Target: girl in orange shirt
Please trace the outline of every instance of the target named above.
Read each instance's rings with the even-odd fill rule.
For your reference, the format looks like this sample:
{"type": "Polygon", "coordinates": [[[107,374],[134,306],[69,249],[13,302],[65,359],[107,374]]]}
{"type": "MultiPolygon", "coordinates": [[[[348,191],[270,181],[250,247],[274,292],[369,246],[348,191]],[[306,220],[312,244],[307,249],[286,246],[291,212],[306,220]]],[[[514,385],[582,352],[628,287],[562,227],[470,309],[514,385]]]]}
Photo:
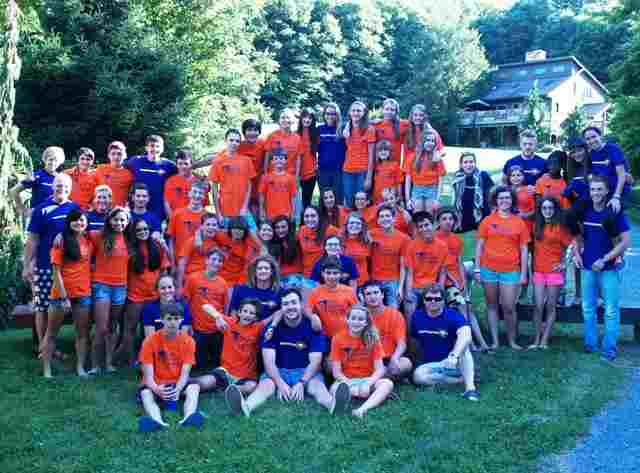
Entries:
{"type": "Polygon", "coordinates": [[[361,190],[370,191],[372,184],[374,165],[374,151],[376,139],[375,129],[369,123],[367,106],[362,102],[356,101],[351,104],[348,115],[349,118],[344,130],[344,135],[347,146],[346,158],[343,167],[343,185],[346,207],[353,207],[355,193],[361,190]]]}
{"type": "Polygon", "coordinates": [[[220,244],[220,248],[225,254],[225,260],[219,274],[227,283],[231,287],[237,284],[242,284],[247,282],[247,271],[250,264],[260,253],[262,248],[257,238],[254,234],[250,233],[246,221],[243,217],[234,217],[229,220],[227,235],[220,244]]]}
{"type": "Polygon", "coordinates": [[[319,140],[319,135],[316,126],[316,120],[315,113],[312,108],[304,108],[300,114],[298,125],[298,133],[300,136],[301,152],[302,160],[300,171],[300,185],[302,192],[302,204],[304,209],[311,204],[312,197],[316,182],[317,162],[317,155],[319,140]]]}
{"type": "Polygon", "coordinates": [[[369,309],[362,305],[356,304],[351,307],[347,315],[347,330],[341,332],[334,336],[331,343],[330,359],[332,363],[332,373],[335,380],[331,390],[333,395],[339,384],[343,382],[349,385],[351,396],[365,400],[363,404],[351,412],[354,416],[362,418],[370,410],[382,404],[393,391],[394,385],[392,381],[385,377],[386,369],[383,362],[383,351],[378,331],[373,323],[369,309]]]}
{"type": "Polygon", "coordinates": [[[265,151],[264,170],[264,175],[268,172],[273,151],[277,149],[285,149],[287,153],[287,172],[295,177],[299,183],[302,160],[300,136],[292,130],[295,120],[295,115],[292,109],[286,108],[280,113],[279,120],[279,129],[270,134],[267,138],[264,147],[265,151]]]}
{"type": "Polygon", "coordinates": [[[125,234],[130,221],[129,211],[122,207],[114,207],[109,213],[101,232],[94,231],[89,234],[95,246],[95,267],[92,274],[92,292],[94,304],[95,331],[92,349],[93,367],[88,374],[100,374],[100,363],[104,358],[104,366],[107,372],[114,372],[113,359],[113,350],[115,341],[113,337],[113,326],[116,321],[120,320],[127,293],[127,283],[129,252],[125,234]]]}
{"type": "Polygon", "coordinates": [[[89,208],[94,195],[94,189],[99,185],[99,180],[95,172],[92,168],[95,158],[94,152],[89,148],[83,147],[78,150],[78,165],[64,172],[72,177],[72,188],[70,196],[70,200],[79,205],[82,210],[87,211],[89,208]]]}
{"type": "Polygon", "coordinates": [[[339,231],[336,227],[329,225],[327,221],[320,218],[320,212],[315,206],[310,206],[305,209],[303,216],[304,225],[299,228],[297,235],[297,239],[301,250],[304,281],[304,287],[311,289],[318,285],[310,279],[314,265],[322,255],[324,248],[325,239],[330,236],[334,236],[338,235],[339,231]]]}
{"type": "Polygon", "coordinates": [[[405,174],[405,198],[408,206],[416,212],[425,210],[433,214],[437,211],[439,199],[442,187],[442,177],[447,174],[440,153],[436,147],[436,133],[430,130],[423,133],[423,140],[413,159],[405,162],[404,170],[405,174]]]}
{"type": "Polygon", "coordinates": [[[560,290],[565,284],[564,274],[566,267],[564,260],[566,250],[573,240],[568,230],[561,223],[561,206],[555,198],[549,197],[541,197],[537,207],[535,217],[533,269],[533,282],[535,294],[535,310],[534,314],[535,336],[533,344],[528,349],[548,349],[548,342],[556,315],[556,307],[560,290]],[[543,326],[542,319],[546,304],[547,319],[543,326]]]}
{"type": "Polygon", "coordinates": [[[157,288],[157,282],[160,276],[168,271],[171,266],[165,247],[160,242],[154,241],[151,237],[151,230],[148,223],[141,218],[130,225],[128,239],[130,243],[129,249],[130,259],[128,278],[128,287],[127,302],[124,319],[124,326],[122,330],[122,339],[115,353],[117,359],[122,355],[128,363],[134,362],[134,340],[140,319],[140,315],[144,304],[156,300],[159,296],[157,288]]]}
{"type": "Polygon", "coordinates": [[[85,215],[80,209],[70,210],[66,218],[62,237],[56,241],[51,251],[51,257],[53,273],[53,282],[51,291],[46,333],[43,339],[41,349],[44,375],[47,379],[52,377],[50,361],[54,351],[57,334],[64,320],[65,313],[72,313],[76,332],[75,346],[76,350],[76,371],[79,376],[83,377],[87,376],[85,366],[89,333],[89,312],[91,304],[90,260],[93,253],[93,245],[85,234],[88,223],[85,215]]]}
{"type": "Polygon", "coordinates": [[[529,190],[529,186],[525,185],[525,177],[522,167],[515,165],[509,168],[507,176],[509,184],[514,191],[517,199],[516,207],[518,210],[518,214],[525,222],[530,233],[533,231],[533,220],[535,212],[535,202],[534,195],[529,190]]]}
{"type": "Polygon", "coordinates": [[[354,212],[360,215],[369,226],[371,227],[374,223],[377,217],[377,206],[372,206],[368,193],[364,191],[357,191],[354,197],[354,204],[351,209],[354,212]]]}
{"type": "Polygon", "coordinates": [[[359,289],[365,282],[369,280],[369,271],[371,252],[371,240],[366,222],[359,214],[354,212],[348,216],[343,228],[344,242],[344,255],[351,257],[354,261],[358,270],[359,276],[357,282],[359,289]]]}
{"type": "Polygon", "coordinates": [[[350,210],[342,206],[338,205],[336,198],[336,191],[332,188],[328,187],[322,190],[321,189],[320,202],[320,210],[321,218],[326,220],[329,224],[339,228],[343,225],[350,210]]]}
{"type": "Polygon", "coordinates": [[[280,266],[281,280],[281,284],[284,289],[295,287],[299,289],[302,288],[302,265],[301,250],[298,242],[294,225],[288,217],[284,216],[280,216],[273,221],[274,233],[273,243],[271,254],[278,262],[280,266]]]}
{"type": "Polygon", "coordinates": [[[402,154],[402,145],[405,139],[406,133],[409,125],[408,121],[400,118],[400,105],[395,99],[389,98],[384,100],[382,106],[383,120],[375,124],[377,143],[382,140],[389,141],[391,148],[389,159],[400,167],[402,154]]]}
{"type": "Polygon", "coordinates": [[[373,200],[373,204],[379,204],[383,202],[383,192],[389,188],[395,190],[400,196],[401,192],[401,187],[403,180],[403,173],[401,169],[399,161],[395,161],[391,160],[392,154],[392,145],[390,141],[386,140],[381,140],[376,143],[376,164],[374,177],[373,200]]]}

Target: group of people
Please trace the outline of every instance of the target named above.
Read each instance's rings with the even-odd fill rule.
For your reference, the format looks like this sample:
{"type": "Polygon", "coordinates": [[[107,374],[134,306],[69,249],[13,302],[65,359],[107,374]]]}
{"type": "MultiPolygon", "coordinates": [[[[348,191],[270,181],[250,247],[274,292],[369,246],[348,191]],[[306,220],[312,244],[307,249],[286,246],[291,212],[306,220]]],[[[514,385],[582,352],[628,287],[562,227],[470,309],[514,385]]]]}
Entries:
{"type": "Polygon", "coordinates": [[[142,375],[138,396],[146,414],[138,420],[141,432],[166,428],[160,407],[175,409],[177,399],[185,396],[183,426],[201,426],[204,420],[197,408],[200,391],[223,390],[231,412],[248,416],[273,394],[286,401],[300,401],[307,393],[332,413],[348,412],[352,398],[364,401],[350,412],[361,417],[393,395],[394,383],[463,383],[465,399],[478,400],[472,350],[494,351],[499,347],[498,308],[504,313],[508,345],[519,350],[516,299],[530,278],[534,282],[536,334],[530,348],[547,348],[566,267],[565,251],[572,246],[574,263],[581,271],[586,350],[598,350],[596,315],[598,294],[605,300],[606,326],[601,354],[615,359],[618,324],[618,268],[630,237],[624,211],[630,178],[624,157],[618,146],[603,142],[599,129],[590,128],[565,151],[555,152],[546,160],[536,155],[536,136],[528,130],[521,133],[521,154],[505,163],[503,181],[496,186],[489,175],[477,168],[474,154],[463,153],[453,179],[453,206],[441,205],[444,147],[439,134],[430,126],[424,105],[414,105],[408,120],[400,119],[398,103],[390,98],[383,103],[383,119],[370,121],[365,103],[353,102],[343,125],[339,105],[325,104],[319,126],[314,109],[303,109],[298,117],[288,108],[280,114],[279,129],[262,139],[260,122],[250,118],[225,134],[225,150],[197,162],[188,150],[178,150],[175,162],[162,157],[165,143],[157,134],[147,137],[144,155],[127,157],[125,144],[114,140],[107,148],[108,163],[94,167],[95,155],[88,147],[79,149],[76,166],[59,173],[65,158],[63,149],[49,146],[42,155],[44,168],[11,189],[17,206],[29,219],[23,276],[32,283],[39,347],[45,377],[52,377],[52,358],[65,355],[56,351],[56,337],[67,313],[72,315],[76,331],[76,372],[81,377],[116,371],[117,364],[141,365],[142,375]],[[487,343],[470,304],[469,289],[473,276],[484,286],[491,342],[487,343]],[[461,233],[478,230],[474,270],[464,266],[461,233]],[[31,188],[31,209],[25,207],[20,192],[31,188]],[[138,351],[135,339],[141,326],[145,337],[138,351]],[[193,170],[210,165],[206,178],[193,170]],[[311,203],[318,183],[319,205],[311,203]]]}

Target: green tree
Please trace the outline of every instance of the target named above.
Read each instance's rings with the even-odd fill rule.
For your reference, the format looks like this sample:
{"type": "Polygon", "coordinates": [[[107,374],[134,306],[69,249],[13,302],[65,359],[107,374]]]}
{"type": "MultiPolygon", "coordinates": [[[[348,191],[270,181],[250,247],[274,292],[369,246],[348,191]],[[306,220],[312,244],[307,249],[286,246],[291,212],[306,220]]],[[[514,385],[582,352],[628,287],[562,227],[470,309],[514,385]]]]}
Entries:
{"type": "Polygon", "coordinates": [[[538,138],[538,143],[545,144],[549,142],[550,133],[548,125],[546,124],[548,119],[547,104],[544,98],[540,93],[536,83],[534,85],[527,99],[527,113],[521,125],[521,129],[528,129],[534,131],[538,138]]]}
{"type": "Polygon", "coordinates": [[[561,125],[562,131],[561,139],[564,144],[568,143],[572,139],[581,136],[582,131],[588,124],[587,120],[580,106],[577,106],[567,117],[561,125]]]}

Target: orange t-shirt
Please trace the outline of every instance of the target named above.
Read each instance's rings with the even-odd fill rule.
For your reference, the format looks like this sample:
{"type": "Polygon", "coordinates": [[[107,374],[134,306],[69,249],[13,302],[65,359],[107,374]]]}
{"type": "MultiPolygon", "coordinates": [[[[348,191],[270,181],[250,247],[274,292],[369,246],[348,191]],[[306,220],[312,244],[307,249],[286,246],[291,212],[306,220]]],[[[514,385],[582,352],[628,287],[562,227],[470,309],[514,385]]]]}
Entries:
{"type": "Polygon", "coordinates": [[[322,322],[324,332],[327,336],[332,337],[342,330],[347,328],[346,322],[347,312],[352,306],[358,303],[358,300],[354,290],[349,286],[338,284],[335,289],[330,289],[325,285],[319,286],[312,290],[307,303],[309,310],[317,314],[322,322]]]}
{"type": "Polygon", "coordinates": [[[447,244],[435,238],[430,243],[420,238],[410,242],[406,248],[405,257],[405,263],[407,267],[413,270],[413,288],[423,288],[430,284],[437,282],[439,273],[446,267],[446,262],[448,254],[447,244]]]}
{"type": "Polygon", "coordinates": [[[223,316],[229,327],[224,333],[223,347],[221,357],[221,366],[227,370],[235,379],[257,379],[257,362],[260,338],[262,331],[268,322],[266,320],[248,325],[242,325],[235,317],[223,316]]]}
{"type": "Polygon", "coordinates": [[[502,217],[495,211],[488,216],[484,218],[480,224],[477,237],[484,240],[484,245],[480,261],[481,266],[496,272],[511,272],[520,271],[520,248],[530,242],[530,233],[524,222],[519,216],[513,215],[502,217]]]}
{"type": "Polygon", "coordinates": [[[167,229],[167,234],[171,237],[174,242],[176,255],[180,255],[183,247],[195,234],[201,225],[201,217],[205,212],[204,208],[199,211],[193,211],[186,207],[175,210],[169,219],[169,223],[167,229]]]}
{"type": "Polygon", "coordinates": [[[369,280],[369,265],[371,254],[371,246],[355,238],[344,238],[344,255],[352,258],[358,270],[359,276],[357,281],[358,287],[369,280]]]}
{"type": "MultiPolygon", "coordinates": [[[[54,244],[50,252],[51,259],[51,263],[59,267],[65,290],[68,298],[86,297],[91,295],[91,259],[94,252],[94,247],[92,242],[84,235],[79,238],[80,259],[77,261],[64,260],[64,250],[62,246],[54,244]]],[[[51,292],[50,299],[60,299],[61,295],[57,287],[53,286],[51,292]]]]}
{"type": "MultiPolygon", "coordinates": [[[[406,163],[409,159],[413,159],[414,156],[415,158],[416,146],[417,143],[421,143],[422,137],[422,131],[417,127],[414,132],[414,146],[410,148],[404,144],[404,162],[406,163]]],[[[429,127],[429,130],[435,134],[436,138],[436,150],[441,151],[444,149],[444,144],[440,134],[433,128],[429,127]]],[[[410,125],[409,127],[406,133],[410,133],[410,125]]]]}
{"type": "Polygon", "coordinates": [[[368,170],[369,156],[369,145],[375,144],[376,140],[376,133],[374,128],[370,125],[366,130],[351,128],[351,133],[346,143],[347,146],[346,157],[343,167],[343,171],[347,172],[356,173],[366,172],[368,170]]]}
{"type": "Polygon", "coordinates": [[[237,150],[238,155],[247,156],[251,158],[254,164],[254,168],[256,169],[257,176],[261,176],[264,172],[265,144],[265,140],[259,137],[255,143],[250,143],[246,141],[241,142],[237,150]]]}
{"type": "Polygon", "coordinates": [[[105,254],[104,249],[104,245],[101,231],[90,231],[89,236],[93,243],[95,248],[94,254],[95,256],[95,263],[92,275],[92,281],[112,286],[126,286],[127,284],[129,253],[125,239],[122,234],[116,234],[115,243],[110,255],[105,254]]]}
{"type": "Polygon", "coordinates": [[[235,240],[223,233],[218,233],[215,238],[218,241],[220,250],[225,254],[225,258],[219,274],[230,286],[246,283],[247,279],[248,266],[260,253],[260,245],[250,234],[243,240],[235,240]]]}
{"type": "Polygon", "coordinates": [[[411,240],[407,235],[395,229],[392,234],[387,234],[381,229],[375,229],[371,231],[372,243],[371,270],[371,275],[373,279],[383,281],[398,280],[400,276],[400,269],[401,257],[405,255],[406,248],[411,240]]]}
{"type": "Polygon", "coordinates": [[[559,201],[562,208],[568,208],[570,205],[569,201],[562,195],[567,185],[563,178],[554,179],[549,174],[545,174],[536,181],[535,194],[544,197],[552,197],[559,201]]]}
{"type": "Polygon", "coordinates": [[[288,173],[278,174],[271,172],[262,177],[259,186],[259,193],[264,196],[265,204],[265,211],[267,218],[272,219],[280,215],[284,215],[290,218],[293,214],[292,202],[297,192],[297,184],[294,176],[288,173]]]}
{"type": "Polygon", "coordinates": [[[209,179],[219,185],[218,189],[220,206],[219,212],[226,217],[230,217],[239,216],[242,209],[249,186],[256,174],[252,159],[246,156],[238,155],[234,157],[230,157],[223,150],[216,158],[213,163],[209,172],[209,179]]]}
{"type": "Polygon", "coordinates": [[[437,239],[443,242],[447,245],[448,251],[446,261],[447,277],[445,281],[445,286],[450,286],[454,285],[454,279],[459,288],[464,288],[465,281],[460,272],[460,258],[462,257],[464,249],[464,244],[462,239],[457,235],[451,232],[448,235],[438,229],[435,235],[437,239]]]}
{"type": "Polygon", "coordinates": [[[338,334],[332,339],[330,357],[331,361],[340,362],[342,371],[345,376],[349,378],[366,378],[372,375],[375,370],[375,362],[383,359],[383,349],[381,344],[377,341],[371,348],[367,348],[364,342],[360,336],[354,336],[346,329],[338,334]]]}
{"type": "Polygon", "coordinates": [[[388,188],[392,188],[396,190],[398,186],[402,185],[404,179],[404,175],[399,163],[394,161],[386,160],[388,161],[378,162],[375,169],[374,176],[373,203],[378,204],[383,203],[383,191],[388,188]]]}
{"type": "Polygon", "coordinates": [[[72,178],[72,184],[71,193],[69,199],[79,205],[82,210],[88,210],[92,203],[94,196],[95,187],[99,184],[99,179],[95,172],[91,170],[87,172],[83,172],[78,169],[78,167],[73,167],[73,168],[63,171],[72,178]]]}
{"type": "Polygon", "coordinates": [[[128,198],[129,191],[134,181],[134,176],[129,170],[123,167],[119,168],[115,168],[108,164],[97,166],[96,173],[99,185],[107,185],[111,188],[113,196],[112,201],[112,206],[127,206],[128,198]]]}
{"type": "MultiPolygon", "coordinates": [[[[410,223],[411,221],[409,216],[409,222],[406,221],[404,209],[396,208],[395,210],[394,221],[393,225],[395,229],[407,235],[411,235],[410,223]]],[[[378,206],[374,206],[367,209],[373,209],[369,217],[368,215],[369,220],[365,217],[363,217],[367,223],[370,230],[383,230],[380,226],[377,221],[377,212],[378,206]]]]}
{"type": "Polygon", "coordinates": [[[328,226],[325,233],[325,239],[319,243],[315,242],[316,235],[316,231],[312,230],[308,227],[303,225],[298,230],[297,238],[299,242],[302,255],[302,259],[303,273],[306,278],[310,278],[313,268],[313,266],[322,255],[324,251],[324,240],[331,236],[336,236],[339,234],[339,230],[333,226],[328,226]]]}
{"type": "Polygon", "coordinates": [[[377,226],[377,216],[378,206],[374,205],[365,208],[360,211],[359,212],[361,216],[368,225],[369,230],[371,230],[377,226]]]}
{"type": "Polygon", "coordinates": [[[185,270],[185,275],[186,275],[205,270],[207,255],[212,249],[220,247],[222,243],[228,242],[228,236],[222,231],[218,231],[212,239],[207,239],[203,240],[201,249],[195,246],[195,237],[190,238],[181,248],[180,252],[178,254],[178,258],[187,257],[187,262],[185,270]]]}
{"type": "Polygon", "coordinates": [[[223,278],[217,275],[210,279],[206,276],[204,272],[198,272],[188,276],[184,287],[183,294],[188,303],[192,316],[192,325],[194,330],[205,333],[213,333],[219,331],[214,318],[205,312],[202,306],[206,304],[210,304],[220,312],[224,312],[228,302],[228,297],[229,287],[223,278]]]}
{"type": "Polygon", "coordinates": [[[300,143],[302,151],[301,176],[301,180],[308,180],[316,175],[317,163],[317,159],[316,154],[312,152],[309,132],[308,128],[305,128],[301,137],[301,141],[300,143]]]}
{"type": "Polygon", "coordinates": [[[195,366],[195,357],[196,345],[194,339],[188,335],[179,332],[175,338],[171,339],[166,338],[164,329],[152,334],[144,339],[139,356],[139,360],[141,364],[152,365],[154,369],[154,379],[157,384],[175,384],[179,379],[184,365],[195,366]]]}
{"type": "Polygon", "coordinates": [[[411,176],[412,185],[427,186],[431,186],[438,185],[441,177],[445,176],[447,172],[444,163],[442,159],[430,165],[427,161],[426,157],[423,157],[422,165],[419,173],[414,164],[415,160],[415,156],[411,156],[410,159],[405,159],[404,170],[405,174],[411,176]]]}
{"type": "Polygon", "coordinates": [[[534,247],[533,257],[534,259],[533,268],[534,272],[549,273],[553,271],[553,267],[562,262],[566,249],[574,239],[569,233],[566,228],[560,225],[544,225],[543,240],[533,239],[534,247]]]}
{"type": "MultiPolygon", "coordinates": [[[[534,195],[531,195],[528,190],[528,186],[522,186],[516,191],[517,201],[517,209],[521,212],[526,213],[530,213],[535,211],[535,200],[534,195]]],[[[530,234],[531,234],[533,230],[534,222],[533,217],[523,220],[530,234]]]]}
{"type": "MultiPolygon", "coordinates": [[[[197,175],[192,175],[191,178],[187,178],[181,175],[177,174],[168,179],[165,184],[164,197],[170,208],[174,212],[178,210],[189,206],[190,199],[189,194],[193,183],[200,179],[197,175]]],[[[204,206],[208,205],[209,201],[208,194],[204,201],[204,206]]]]}
{"type": "Polygon", "coordinates": [[[408,120],[401,119],[398,124],[399,130],[399,135],[397,138],[393,123],[389,120],[384,120],[374,125],[376,133],[376,141],[387,140],[391,142],[392,150],[390,160],[400,165],[402,153],[402,144],[404,143],[409,124],[408,120]]]}
{"type": "Polygon", "coordinates": [[[127,296],[128,299],[135,303],[141,303],[153,301],[159,298],[159,294],[156,287],[158,279],[162,270],[169,268],[171,264],[164,250],[159,246],[161,260],[159,268],[153,271],[148,268],[148,251],[145,243],[141,248],[142,253],[145,263],[145,268],[143,273],[136,273],[131,266],[128,277],[127,296]]]}
{"type": "Polygon", "coordinates": [[[287,154],[287,172],[295,177],[297,162],[303,152],[300,135],[294,132],[288,133],[279,129],[269,135],[266,140],[264,148],[266,152],[272,153],[278,149],[284,149],[287,154]]]}
{"type": "Polygon", "coordinates": [[[289,263],[284,262],[281,257],[279,262],[280,266],[280,272],[282,277],[287,276],[293,274],[302,274],[303,272],[302,258],[301,251],[299,251],[297,258],[293,261],[289,263]]]}
{"type": "Polygon", "coordinates": [[[406,324],[403,315],[397,310],[391,307],[385,307],[380,314],[373,315],[372,319],[374,324],[378,330],[383,350],[383,356],[386,358],[392,356],[398,344],[398,343],[406,341],[406,324]]]}

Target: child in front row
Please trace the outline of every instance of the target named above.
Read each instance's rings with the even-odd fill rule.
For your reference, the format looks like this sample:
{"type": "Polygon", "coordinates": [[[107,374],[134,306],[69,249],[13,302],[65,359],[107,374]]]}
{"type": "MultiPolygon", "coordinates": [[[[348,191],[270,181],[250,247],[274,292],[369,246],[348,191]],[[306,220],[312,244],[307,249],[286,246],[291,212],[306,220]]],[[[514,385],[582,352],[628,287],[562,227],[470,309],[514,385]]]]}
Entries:
{"type": "Polygon", "coordinates": [[[349,385],[352,397],[364,399],[364,403],[352,411],[353,416],[362,417],[370,410],[380,405],[393,391],[394,385],[392,381],[385,377],[386,369],[383,362],[383,351],[378,332],[373,323],[369,310],[364,305],[355,305],[350,308],[347,317],[347,329],[337,334],[332,340],[330,359],[332,363],[332,370],[335,382],[332,388],[332,394],[339,384],[343,382],[349,385]]]}
{"type": "Polygon", "coordinates": [[[203,427],[204,417],[197,410],[200,386],[189,381],[189,375],[192,367],[195,363],[195,342],[190,336],[179,331],[183,316],[183,308],[178,304],[168,304],[161,307],[161,315],[164,325],[163,329],[151,335],[144,340],[139,357],[143,377],[138,392],[138,398],[141,402],[146,415],[139,418],[139,432],[150,432],[165,429],[169,425],[163,420],[159,403],[167,410],[176,410],[176,403],[181,396],[185,396],[183,420],[179,421],[180,426],[203,427]]]}

